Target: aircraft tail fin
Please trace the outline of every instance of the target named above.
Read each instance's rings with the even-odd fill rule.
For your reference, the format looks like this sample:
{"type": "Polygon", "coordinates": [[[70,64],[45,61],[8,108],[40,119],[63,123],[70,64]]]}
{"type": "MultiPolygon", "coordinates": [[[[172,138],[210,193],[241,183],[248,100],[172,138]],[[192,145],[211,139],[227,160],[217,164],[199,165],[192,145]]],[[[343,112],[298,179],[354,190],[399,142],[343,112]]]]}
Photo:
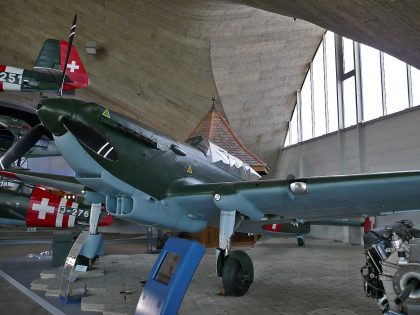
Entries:
{"type": "MultiPolygon", "coordinates": [[[[44,43],[33,68],[34,71],[41,72],[46,72],[57,76],[63,73],[65,66],[66,55],[69,43],[65,40],[47,39],[44,43]]],[[[67,66],[66,75],[66,79],[64,83],[63,89],[67,91],[86,87],[89,85],[89,78],[87,73],[77,51],[76,47],[72,45],[67,66]]]]}
{"type": "MultiPolygon", "coordinates": [[[[26,225],[36,227],[51,227],[70,228],[79,225],[89,225],[90,209],[84,205],[79,206],[79,204],[71,200],[50,192],[38,186],[35,186],[32,192],[26,217],[26,225]]],[[[108,226],[112,224],[112,216],[104,211],[101,215],[98,226],[108,226]]]]}
{"type": "Polygon", "coordinates": [[[67,214],[66,212],[60,210],[60,207],[77,209],[76,214],[78,209],[78,204],[47,191],[37,186],[35,186],[32,192],[26,217],[26,226],[43,227],[62,227],[66,228],[75,226],[76,216],[67,214]]]}

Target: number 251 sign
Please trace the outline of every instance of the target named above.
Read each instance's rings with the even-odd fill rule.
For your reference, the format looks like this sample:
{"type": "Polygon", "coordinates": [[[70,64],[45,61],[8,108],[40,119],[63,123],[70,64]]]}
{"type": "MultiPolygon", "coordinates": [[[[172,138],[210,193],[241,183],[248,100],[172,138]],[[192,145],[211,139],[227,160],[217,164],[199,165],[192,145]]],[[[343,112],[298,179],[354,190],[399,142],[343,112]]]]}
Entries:
{"type": "Polygon", "coordinates": [[[22,84],[22,74],[11,73],[7,72],[0,72],[0,80],[1,82],[5,82],[13,84],[22,84]]]}

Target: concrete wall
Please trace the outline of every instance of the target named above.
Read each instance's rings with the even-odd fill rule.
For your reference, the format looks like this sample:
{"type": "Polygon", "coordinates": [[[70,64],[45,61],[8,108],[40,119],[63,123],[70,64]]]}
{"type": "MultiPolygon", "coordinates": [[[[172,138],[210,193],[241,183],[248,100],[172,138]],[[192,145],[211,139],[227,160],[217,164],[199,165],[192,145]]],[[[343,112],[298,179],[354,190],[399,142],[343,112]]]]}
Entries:
{"type": "MultiPolygon", "coordinates": [[[[345,174],[411,170],[420,170],[420,108],[416,107],[384,118],[380,118],[360,125],[304,142],[298,145],[282,149],[279,157],[276,178],[285,178],[289,173],[298,176],[311,176],[345,174]]],[[[316,237],[332,239],[355,243],[360,243],[360,233],[358,228],[319,226],[314,226],[310,234],[316,237]]],[[[420,213],[413,212],[409,215],[405,213],[384,217],[377,217],[376,225],[388,224],[407,217],[420,226],[420,213]]]]}
{"type": "MultiPolygon", "coordinates": [[[[296,90],[301,86],[312,59],[321,40],[324,29],[310,23],[236,3],[222,0],[177,1],[163,0],[124,0],[90,1],[74,0],[65,4],[43,0],[32,2],[17,0],[11,6],[0,0],[0,10],[2,14],[0,56],[0,64],[31,68],[43,41],[47,38],[62,38],[66,36],[74,13],[78,12],[77,31],[74,42],[89,74],[91,86],[77,91],[77,98],[91,100],[158,129],[184,141],[212,104],[211,98],[216,97],[216,105],[220,111],[224,111],[232,127],[247,147],[262,158],[274,172],[279,152],[296,99],[296,90]],[[84,46],[86,40],[95,40],[99,51],[95,56],[86,54],[84,46]]],[[[0,94],[0,100],[22,105],[36,105],[39,101],[37,94],[11,93],[0,94]]]]}

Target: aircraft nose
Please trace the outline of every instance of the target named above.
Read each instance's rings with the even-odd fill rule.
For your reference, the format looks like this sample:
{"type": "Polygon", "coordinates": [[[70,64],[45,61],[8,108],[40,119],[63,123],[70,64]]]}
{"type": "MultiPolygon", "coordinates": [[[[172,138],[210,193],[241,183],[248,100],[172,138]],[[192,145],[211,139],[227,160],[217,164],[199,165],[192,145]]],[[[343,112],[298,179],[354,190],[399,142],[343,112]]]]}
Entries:
{"type": "Polygon", "coordinates": [[[64,115],[65,116],[70,116],[70,109],[65,107],[66,104],[62,103],[64,99],[45,99],[40,102],[37,107],[37,113],[39,118],[44,126],[51,132],[55,135],[63,135],[66,131],[63,125],[60,121],[59,117],[64,115]]]}
{"type": "Polygon", "coordinates": [[[61,117],[72,117],[79,107],[82,106],[81,101],[71,99],[57,98],[52,98],[43,100],[38,104],[37,111],[38,116],[45,128],[46,128],[52,133],[57,136],[61,136],[67,132],[67,129],[63,125],[61,117]]]}

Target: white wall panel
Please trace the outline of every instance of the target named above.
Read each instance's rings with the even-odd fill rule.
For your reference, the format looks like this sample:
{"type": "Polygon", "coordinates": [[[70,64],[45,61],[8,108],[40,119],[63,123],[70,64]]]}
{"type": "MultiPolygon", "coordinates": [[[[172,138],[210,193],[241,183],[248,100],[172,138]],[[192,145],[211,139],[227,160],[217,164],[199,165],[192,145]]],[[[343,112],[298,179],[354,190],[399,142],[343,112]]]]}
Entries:
{"type": "MultiPolygon", "coordinates": [[[[290,173],[297,174],[301,171],[301,176],[313,176],[362,173],[363,168],[367,173],[392,171],[415,170],[420,170],[420,108],[414,108],[394,115],[379,119],[335,133],[316,138],[294,146],[282,149],[280,153],[276,178],[284,178],[290,173]]],[[[310,234],[317,237],[356,243],[360,240],[360,233],[358,228],[322,226],[313,226],[310,234]]],[[[412,212],[377,218],[377,225],[389,224],[404,218],[412,219],[420,227],[420,212],[412,212]]]]}
{"type": "Polygon", "coordinates": [[[365,128],[365,134],[367,171],[372,172],[420,169],[420,109],[415,109],[396,116],[391,117],[368,124],[365,128]]]}

